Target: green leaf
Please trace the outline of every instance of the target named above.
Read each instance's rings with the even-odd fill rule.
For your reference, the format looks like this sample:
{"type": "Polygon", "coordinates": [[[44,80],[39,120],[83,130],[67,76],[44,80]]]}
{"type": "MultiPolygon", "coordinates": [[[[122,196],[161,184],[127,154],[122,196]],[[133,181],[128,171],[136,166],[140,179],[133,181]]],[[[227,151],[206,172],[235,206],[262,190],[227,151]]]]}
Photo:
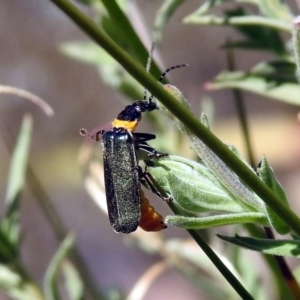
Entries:
{"type": "MultiPolygon", "coordinates": [[[[270,1],[266,0],[237,0],[234,2],[256,5],[262,14],[263,15],[275,20],[279,22],[284,20],[286,23],[290,23],[293,15],[287,4],[283,4],[281,0],[274,0],[270,1]]],[[[232,2],[234,1],[222,0],[207,0],[200,6],[201,7],[190,15],[200,16],[207,14],[210,10],[224,3],[228,2],[232,2]]]]}
{"type": "Polygon", "coordinates": [[[222,235],[216,235],[220,238],[228,242],[233,244],[247,249],[261,252],[267,254],[281,256],[296,257],[300,257],[300,240],[279,240],[259,239],[255,238],[243,237],[236,235],[235,237],[231,237],[222,235]]]}
{"type": "Polygon", "coordinates": [[[0,262],[4,264],[10,263],[16,259],[18,254],[18,246],[16,242],[16,237],[19,236],[19,226],[14,223],[15,222],[14,218],[5,218],[0,221],[0,262]]]}
{"type": "Polygon", "coordinates": [[[168,194],[172,196],[174,202],[185,211],[194,214],[206,212],[230,212],[230,214],[220,214],[207,217],[198,217],[170,216],[166,217],[166,223],[183,228],[190,229],[201,229],[216,226],[243,223],[257,223],[265,226],[269,225],[268,220],[263,212],[246,212],[243,206],[239,204],[239,200],[235,199],[210,171],[207,167],[200,163],[195,162],[181,157],[171,155],[166,158],[161,159],[157,161],[146,161],[149,171],[158,183],[168,194]]]}
{"type": "Polygon", "coordinates": [[[10,260],[16,256],[20,236],[19,215],[19,203],[22,190],[23,190],[26,174],[27,163],[30,145],[32,128],[32,118],[29,116],[24,116],[21,128],[14,151],[12,156],[9,174],[8,184],[5,203],[6,209],[5,216],[0,223],[1,239],[7,251],[9,249],[9,253],[4,254],[4,247],[1,247],[0,251],[1,261],[10,260]]]}
{"type": "Polygon", "coordinates": [[[146,161],[150,173],[164,190],[173,197],[174,201],[184,210],[193,213],[199,213],[211,211],[243,212],[244,208],[240,205],[238,200],[234,199],[230,193],[226,189],[209,170],[207,167],[200,163],[195,162],[182,157],[171,155],[167,157],[154,162],[146,161]]]}
{"type": "Polygon", "coordinates": [[[56,280],[60,266],[62,262],[66,257],[70,251],[73,246],[74,242],[74,236],[73,234],[69,234],[64,240],[61,244],[59,248],[54,256],[51,261],[46,271],[46,272],[43,285],[44,289],[44,291],[47,300],[56,300],[60,299],[56,283],[56,280]]]}
{"type": "Polygon", "coordinates": [[[172,16],[175,12],[178,7],[185,1],[183,0],[165,0],[160,8],[158,9],[154,23],[153,30],[153,39],[154,43],[158,45],[161,44],[162,40],[163,31],[167,23],[172,16]]]}
{"type": "Polygon", "coordinates": [[[251,223],[255,224],[259,224],[263,226],[268,226],[268,221],[263,213],[251,212],[247,213],[223,214],[206,217],[196,217],[174,216],[167,216],[164,221],[168,224],[187,229],[201,229],[219,226],[222,226],[236,224],[247,224],[251,223]]]}
{"type": "Polygon", "coordinates": [[[293,270],[293,274],[295,278],[298,283],[300,282],[300,266],[298,266],[294,269],[293,270]]]}
{"type": "MultiPolygon", "coordinates": [[[[248,211],[263,211],[263,205],[262,200],[245,185],[241,181],[211,150],[199,139],[189,132],[182,123],[175,119],[176,125],[188,138],[192,147],[209,171],[214,181],[220,183],[230,196],[233,199],[248,211]]],[[[170,85],[165,85],[164,88],[168,90],[171,94],[175,96],[178,101],[183,104],[189,109],[190,109],[188,101],[178,89],[170,85]]],[[[205,114],[201,114],[201,122],[209,129],[209,123],[205,114]]],[[[174,183],[172,188],[178,189],[178,180],[174,179],[174,183]]],[[[247,165],[250,170],[254,172],[248,164],[247,165]]],[[[189,191],[193,191],[192,187],[189,191]]],[[[174,175],[176,176],[176,169],[174,175]]],[[[172,176],[171,172],[169,176],[172,176]]],[[[236,212],[235,210],[230,212],[236,212]]],[[[166,187],[167,191],[168,187],[166,187]]],[[[193,201],[190,197],[191,201],[193,201]]]]}
{"type": "Polygon", "coordinates": [[[194,12],[192,13],[195,15],[205,15],[210,10],[215,7],[218,6],[228,0],[207,0],[194,12]]]}
{"type": "Polygon", "coordinates": [[[29,150],[31,138],[32,126],[32,118],[28,115],[24,117],[21,128],[15,148],[12,157],[9,174],[8,185],[6,196],[6,214],[8,217],[11,213],[15,212],[18,206],[19,200],[20,195],[23,188],[26,174],[26,170],[29,150]]]}
{"type": "Polygon", "coordinates": [[[80,277],[80,275],[72,263],[68,261],[65,261],[62,265],[62,269],[65,279],[65,283],[66,289],[69,295],[69,299],[74,300],[83,300],[83,289],[84,289],[82,281],[80,277]]]}
{"type": "Polygon", "coordinates": [[[100,2],[97,0],[76,0],[76,2],[89,6],[93,6],[91,5],[98,3],[96,2],[100,2]]]}
{"type": "Polygon", "coordinates": [[[106,52],[96,44],[92,42],[87,42],[80,41],[76,42],[70,42],[62,43],[59,48],[62,53],[70,57],[75,59],[86,63],[97,64],[104,63],[111,64],[116,61],[106,52]]]}
{"type": "Polygon", "coordinates": [[[270,83],[270,87],[273,86],[277,86],[283,83],[297,83],[295,75],[296,71],[295,63],[292,57],[287,60],[278,60],[266,62],[261,62],[254,66],[251,70],[251,74],[254,75],[263,77],[270,83]]]}
{"type": "MultiPolygon", "coordinates": [[[[120,46],[138,60],[141,64],[145,65],[149,56],[148,51],[143,44],[132,26],[125,13],[127,9],[128,4],[129,0],[125,1],[124,0],[118,1],[119,5],[115,0],[101,0],[106,9],[108,13],[108,17],[103,18],[101,21],[103,27],[107,34],[111,36],[120,46]]],[[[159,78],[161,72],[153,60],[151,67],[151,73],[155,78],[159,78]]]]}
{"type": "MultiPolygon", "coordinates": [[[[251,47],[251,49],[263,50],[267,50],[275,53],[279,55],[284,55],[288,53],[282,40],[279,34],[277,29],[275,29],[253,23],[251,24],[244,22],[244,26],[241,21],[240,24],[234,24],[233,27],[245,37],[247,38],[247,42],[251,47]]],[[[230,19],[231,18],[237,18],[241,19],[245,18],[249,18],[249,14],[245,9],[241,8],[237,8],[226,12],[226,17],[230,19]]]]}
{"type": "Polygon", "coordinates": [[[0,289],[3,290],[8,290],[12,288],[21,284],[22,283],[22,279],[20,275],[16,272],[10,269],[7,265],[1,264],[0,265],[0,289]]]}
{"type": "MultiPolygon", "coordinates": [[[[257,170],[258,175],[265,184],[273,191],[274,191],[285,205],[289,206],[285,193],[281,185],[275,176],[274,172],[270,166],[269,165],[265,156],[263,156],[261,161],[257,170]]],[[[287,234],[290,230],[289,226],[272,210],[269,206],[265,205],[265,210],[269,220],[270,225],[279,233],[282,234],[287,234]]]]}
{"type": "MultiPolygon", "coordinates": [[[[187,130],[186,134],[189,139],[193,149],[195,150],[199,157],[208,168],[218,181],[222,183],[230,193],[234,199],[237,199],[241,205],[245,207],[246,211],[261,211],[263,206],[262,201],[259,197],[248,188],[239,178],[239,177],[228,168],[225,163],[198,138],[189,132],[187,130]]],[[[201,115],[201,122],[208,128],[208,120],[205,114],[203,112],[201,115]]],[[[255,172],[251,169],[247,163],[247,165],[252,172],[255,172]]]]}
{"type": "Polygon", "coordinates": [[[291,23],[293,16],[293,15],[290,9],[287,4],[283,3],[283,1],[281,0],[264,1],[258,0],[248,0],[249,3],[254,2],[259,8],[262,13],[263,14],[278,21],[284,21],[288,23],[291,23]]]}
{"type": "Polygon", "coordinates": [[[264,77],[253,75],[250,73],[238,71],[236,72],[224,72],[219,75],[215,77],[213,81],[205,84],[206,90],[210,90],[230,89],[234,88],[243,90],[251,92],[270,98],[274,100],[278,100],[286,103],[300,106],[300,88],[299,84],[293,83],[288,83],[278,84],[271,86],[269,80],[264,77]]]}
{"type": "Polygon", "coordinates": [[[29,281],[24,280],[21,275],[19,271],[15,270],[7,265],[0,264],[0,289],[9,295],[10,299],[19,300],[45,300],[39,289],[36,285],[29,281]]]}
{"type": "Polygon", "coordinates": [[[101,19],[101,25],[105,32],[120,46],[124,49],[129,52],[133,51],[132,45],[129,38],[129,40],[126,38],[132,34],[129,31],[125,32],[124,28],[122,28],[122,26],[121,22],[118,22],[107,15],[106,16],[104,15],[101,19]],[[124,34],[119,34],[122,33],[124,34]]]}
{"type": "Polygon", "coordinates": [[[229,18],[225,16],[220,17],[215,15],[203,15],[205,16],[192,14],[183,19],[183,23],[187,24],[202,25],[235,26],[245,26],[249,27],[254,26],[260,26],[274,30],[280,30],[286,32],[290,32],[291,28],[291,24],[287,22],[278,20],[255,15],[243,16],[235,16],[229,18]]]}

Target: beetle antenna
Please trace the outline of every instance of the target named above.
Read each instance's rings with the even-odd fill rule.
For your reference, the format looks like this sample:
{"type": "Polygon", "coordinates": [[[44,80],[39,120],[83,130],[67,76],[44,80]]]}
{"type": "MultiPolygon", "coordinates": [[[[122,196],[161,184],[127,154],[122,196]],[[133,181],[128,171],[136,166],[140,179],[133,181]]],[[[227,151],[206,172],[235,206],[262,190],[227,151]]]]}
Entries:
{"type": "MultiPolygon", "coordinates": [[[[186,63],[184,64],[173,66],[167,69],[163,72],[158,80],[158,82],[161,82],[169,72],[175,69],[190,66],[186,63]]],[[[152,93],[149,99],[149,101],[150,103],[153,99],[154,95],[152,93]]]]}

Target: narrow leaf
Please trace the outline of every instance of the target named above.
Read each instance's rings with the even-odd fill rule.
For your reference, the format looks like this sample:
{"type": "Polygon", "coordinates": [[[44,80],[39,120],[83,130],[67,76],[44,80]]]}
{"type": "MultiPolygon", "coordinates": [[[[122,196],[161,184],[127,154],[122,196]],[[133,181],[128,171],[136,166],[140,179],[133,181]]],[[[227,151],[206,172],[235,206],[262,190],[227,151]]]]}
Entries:
{"type": "Polygon", "coordinates": [[[279,240],[259,239],[246,237],[242,237],[237,235],[235,237],[231,237],[222,235],[216,235],[220,238],[226,241],[241,247],[251,250],[262,252],[266,254],[281,256],[300,257],[300,240],[279,240]]]}
{"type": "MultiPolygon", "coordinates": [[[[262,13],[267,16],[276,20],[281,21],[285,21],[290,23],[292,20],[293,15],[288,5],[281,0],[264,1],[258,0],[254,0],[259,7],[262,13]]],[[[253,2],[253,0],[248,0],[248,2],[253,2]]]]}
{"type": "Polygon", "coordinates": [[[15,218],[9,217],[11,218],[6,218],[1,220],[0,225],[0,263],[6,264],[10,263],[16,259],[18,254],[18,243],[17,243],[19,235],[19,225],[15,223],[15,218]]]}
{"type": "Polygon", "coordinates": [[[5,203],[6,208],[5,217],[1,221],[0,225],[1,234],[3,239],[5,236],[6,246],[11,249],[9,257],[11,258],[15,257],[20,234],[19,221],[19,204],[20,196],[24,186],[28,156],[30,146],[32,127],[32,117],[26,115],[23,120],[15,148],[12,156],[9,174],[8,185],[5,203]]]}
{"type": "Polygon", "coordinates": [[[22,277],[19,272],[14,269],[9,267],[8,265],[0,264],[0,289],[5,292],[10,296],[10,299],[19,300],[45,300],[40,290],[33,282],[25,280],[22,277]]]}
{"type": "Polygon", "coordinates": [[[247,224],[251,223],[258,224],[264,226],[268,225],[268,221],[264,214],[260,213],[248,213],[224,214],[205,217],[196,217],[174,216],[166,216],[165,222],[168,224],[187,229],[201,229],[219,226],[222,226],[236,224],[247,224]]]}
{"type": "Polygon", "coordinates": [[[261,76],[252,75],[245,72],[224,72],[219,75],[215,77],[213,81],[205,84],[206,90],[211,90],[230,89],[234,88],[244,90],[251,92],[276,100],[291,104],[300,106],[300,88],[299,84],[293,83],[285,83],[281,84],[271,85],[269,80],[261,76]]]}
{"type": "Polygon", "coordinates": [[[162,41],[163,31],[167,23],[172,16],[176,10],[184,1],[185,0],[165,0],[164,2],[157,12],[153,28],[153,39],[154,43],[159,45],[162,41]]]}
{"type": "Polygon", "coordinates": [[[62,270],[64,274],[65,280],[65,286],[71,300],[83,300],[83,285],[82,281],[78,272],[72,263],[68,261],[65,261],[62,265],[62,270]]]}
{"type": "MultiPolygon", "coordinates": [[[[269,165],[265,156],[263,156],[261,161],[257,170],[259,176],[262,180],[270,189],[274,191],[285,205],[289,206],[285,193],[281,185],[275,176],[274,172],[270,166],[269,165]]],[[[278,233],[283,234],[287,234],[290,230],[289,226],[272,210],[269,206],[265,205],[265,210],[268,217],[269,221],[272,226],[278,233]]]]}
{"type": "Polygon", "coordinates": [[[13,153],[9,174],[8,185],[6,196],[6,202],[7,214],[9,214],[15,210],[15,208],[18,204],[19,197],[24,185],[29,150],[31,138],[32,124],[32,118],[28,115],[24,117],[20,132],[18,138],[16,146],[13,153]]]}
{"type": "MultiPolygon", "coordinates": [[[[223,188],[231,199],[235,200],[238,205],[247,211],[261,211],[263,208],[262,200],[245,185],[241,181],[236,174],[233,173],[200,139],[195,136],[179,121],[175,118],[176,125],[188,138],[191,144],[192,150],[193,148],[202,161],[202,165],[206,167],[207,171],[213,179],[214,182],[218,182],[223,188]]],[[[189,109],[189,104],[187,100],[178,89],[170,85],[163,86],[173,95],[174,95],[179,102],[183,104],[189,109]]],[[[173,187],[181,192],[182,196],[185,189],[178,189],[179,177],[176,183],[176,170],[174,173],[174,181],[173,187]]],[[[205,126],[209,128],[209,124],[206,114],[201,114],[201,121],[205,126]]],[[[190,192],[192,192],[197,184],[196,184],[186,189],[190,192]]],[[[203,202],[207,201],[205,196],[197,199],[203,202]]],[[[189,197],[190,203],[194,201],[195,197],[189,197]]],[[[227,204],[230,205],[230,202],[224,201],[224,208],[227,204]]],[[[182,201],[182,203],[188,203],[188,201],[182,201]]],[[[237,210],[231,210],[231,212],[237,212],[237,210]]],[[[164,187],[168,190],[169,186],[164,187]]],[[[185,178],[184,174],[181,178],[185,178]]],[[[172,177],[168,177],[168,181],[172,177]]],[[[212,203],[217,204],[213,200],[212,203]]],[[[171,173],[170,171],[170,176],[173,176],[171,173]]],[[[176,199],[175,195],[172,196],[176,199]]],[[[253,172],[253,170],[249,167],[253,172]]],[[[205,179],[203,179],[204,183],[205,179]]]]}
{"type": "Polygon", "coordinates": [[[61,244],[59,248],[54,256],[51,261],[46,271],[46,272],[43,285],[44,289],[44,291],[47,300],[56,300],[60,299],[57,286],[56,284],[56,280],[60,266],[62,262],[66,257],[71,249],[74,243],[74,236],[73,234],[69,234],[64,240],[61,244]]]}
{"type": "Polygon", "coordinates": [[[241,17],[242,16],[232,17],[228,18],[224,16],[208,15],[203,15],[205,16],[192,14],[183,19],[183,23],[187,24],[204,25],[229,25],[236,26],[240,25],[249,26],[258,25],[268,27],[271,29],[284,31],[285,32],[290,32],[292,26],[287,22],[260,16],[253,15],[241,17]]]}
{"type": "Polygon", "coordinates": [[[213,173],[211,173],[207,167],[202,164],[182,157],[170,155],[166,158],[153,162],[146,161],[150,172],[162,188],[173,197],[174,201],[184,210],[193,213],[198,213],[215,211],[224,212],[244,212],[244,207],[240,205],[239,200],[234,198],[227,190],[225,186],[220,183],[213,173]]]}
{"type": "MultiPolygon", "coordinates": [[[[261,25],[257,23],[257,18],[264,19],[261,17],[253,16],[248,13],[245,9],[241,8],[236,8],[226,12],[226,18],[230,19],[233,18],[239,18],[240,20],[244,20],[244,22],[237,23],[232,26],[245,37],[252,45],[252,50],[255,46],[259,50],[264,49],[277,54],[280,55],[288,54],[284,44],[280,36],[277,28],[268,28],[265,23],[261,25]]],[[[266,23],[274,21],[278,22],[278,20],[265,18],[266,23]]]]}
{"type": "MultiPolygon", "coordinates": [[[[251,211],[261,211],[263,205],[263,201],[244,184],[234,172],[226,166],[226,164],[212,151],[198,138],[189,132],[186,133],[191,143],[193,148],[196,152],[200,158],[208,168],[222,184],[229,191],[233,198],[239,200],[239,202],[246,210],[251,211]]],[[[208,120],[206,115],[202,112],[201,118],[201,122],[208,127],[208,120]]],[[[249,169],[254,172],[250,167],[249,169]]]]}

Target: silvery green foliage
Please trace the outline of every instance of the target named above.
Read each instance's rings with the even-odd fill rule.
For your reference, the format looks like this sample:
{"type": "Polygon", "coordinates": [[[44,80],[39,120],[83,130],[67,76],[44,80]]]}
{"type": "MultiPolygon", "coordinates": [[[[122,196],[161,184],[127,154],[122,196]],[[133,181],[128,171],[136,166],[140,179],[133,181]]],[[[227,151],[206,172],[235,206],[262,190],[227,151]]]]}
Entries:
{"type": "Polygon", "coordinates": [[[226,236],[222,235],[218,235],[218,237],[228,242],[241,247],[245,248],[249,250],[261,252],[265,254],[280,256],[291,257],[295,257],[300,258],[300,243],[299,239],[275,240],[267,239],[261,239],[250,237],[244,237],[237,235],[233,237],[226,236]]]}
{"type": "MultiPolygon", "coordinates": [[[[196,162],[177,156],[170,156],[155,162],[149,165],[149,169],[151,173],[157,181],[173,198],[175,203],[183,210],[188,212],[189,216],[167,216],[166,223],[189,229],[197,229],[215,226],[242,223],[253,223],[271,227],[280,233],[287,233],[289,229],[274,212],[270,210],[260,198],[230,169],[198,138],[187,130],[183,124],[177,120],[174,120],[178,128],[187,136],[191,146],[199,156],[200,162],[196,162]],[[210,213],[210,216],[203,215],[203,213],[210,213]]],[[[264,158],[260,167],[258,173],[262,180],[274,191],[284,195],[283,189],[276,179],[271,168],[266,165],[266,161],[264,158]]],[[[177,88],[169,84],[164,87],[174,95],[182,103],[189,107],[187,100],[177,88]]],[[[234,147],[229,147],[240,161],[241,160],[254,172],[250,165],[245,161],[234,147]]],[[[209,129],[209,122],[207,116],[202,113],[201,120],[204,125],[209,129]]]]}
{"type": "MultiPolygon", "coordinates": [[[[259,166],[257,170],[257,172],[259,176],[262,180],[270,189],[276,193],[285,205],[289,206],[285,193],[281,185],[276,178],[273,170],[268,164],[267,160],[265,156],[263,156],[259,166]]],[[[264,204],[265,212],[269,220],[269,222],[276,231],[281,234],[287,234],[290,230],[286,223],[284,223],[270,207],[264,204]]]]}
{"type": "Polygon", "coordinates": [[[220,181],[216,177],[211,171],[203,162],[199,163],[182,157],[172,155],[168,157],[155,162],[152,166],[148,165],[150,173],[154,176],[159,185],[169,194],[172,196],[174,202],[183,210],[187,212],[189,216],[167,216],[166,223],[185,228],[192,229],[197,229],[215,226],[226,225],[240,223],[254,223],[264,225],[268,225],[268,220],[262,209],[258,210],[250,206],[245,206],[243,202],[237,197],[220,181]],[[210,216],[203,216],[199,217],[199,215],[207,212],[215,214],[210,216]]]}

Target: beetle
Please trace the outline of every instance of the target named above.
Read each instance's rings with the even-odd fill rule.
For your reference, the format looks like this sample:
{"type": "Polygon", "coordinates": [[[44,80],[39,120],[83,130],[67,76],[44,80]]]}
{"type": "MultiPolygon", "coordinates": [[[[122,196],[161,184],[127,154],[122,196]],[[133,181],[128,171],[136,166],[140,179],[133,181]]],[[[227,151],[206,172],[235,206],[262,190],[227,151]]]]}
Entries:
{"type": "MultiPolygon", "coordinates": [[[[142,113],[159,109],[157,103],[153,101],[154,96],[152,94],[147,100],[147,93],[145,91],[143,100],[136,100],[131,104],[126,106],[118,115],[112,123],[112,128],[106,131],[102,129],[95,134],[89,137],[99,142],[102,135],[101,142],[103,153],[104,179],[109,219],[111,225],[116,232],[120,232],[128,234],[136,230],[138,226],[147,231],[158,231],[166,228],[161,215],[150,205],[149,201],[145,196],[140,184],[145,182],[157,196],[164,200],[170,199],[162,197],[153,184],[147,173],[142,171],[141,167],[138,164],[138,152],[145,152],[150,159],[163,157],[169,154],[160,152],[150,146],[147,142],[156,138],[155,134],[145,133],[139,133],[135,132],[136,128],[142,117],[142,113]]],[[[174,69],[186,66],[188,64],[182,64],[167,69],[160,77],[158,81],[160,83],[167,73],[174,69]]],[[[79,131],[83,135],[89,135],[84,128],[79,131]]]]}

